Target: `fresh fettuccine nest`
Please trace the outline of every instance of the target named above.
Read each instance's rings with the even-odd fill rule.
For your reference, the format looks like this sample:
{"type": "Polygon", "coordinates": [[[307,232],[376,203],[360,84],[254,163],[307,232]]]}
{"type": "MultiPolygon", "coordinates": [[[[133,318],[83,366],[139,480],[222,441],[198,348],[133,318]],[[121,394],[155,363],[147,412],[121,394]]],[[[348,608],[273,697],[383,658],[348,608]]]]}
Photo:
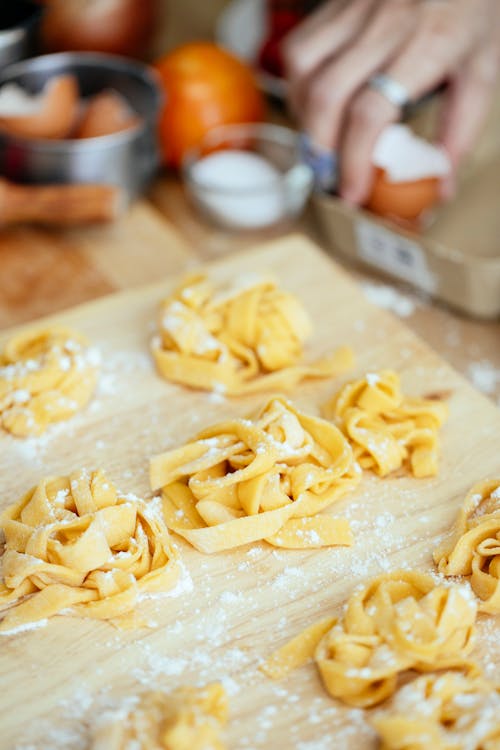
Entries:
{"type": "MultiPolygon", "coordinates": [[[[303,661],[313,654],[327,691],[333,696],[352,706],[367,707],[378,704],[393,694],[397,687],[399,674],[408,670],[426,671],[450,668],[462,668],[474,673],[478,668],[466,658],[474,646],[477,607],[471,592],[463,586],[436,585],[432,576],[415,571],[402,570],[380,576],[353,594],[348,601],[344,616],[325,633],[320,623],[317,627],[318,642],[311,638],[312,627],[304,632],[311,648],[303,650],[303,661]]],[[[279,678],[286,674],[287,665],[298,666],[288,644],[270,658],[262,668],[271,678],[279,678]]],[[[300,636],[292,641],[300,648],[300,636]]]]}
{"type": "Polygon", "coordinates": [[[254,419],[235,419],[221,423],[198,434],[194,441],[153,458],[149,467],[152,490],[162,489],[163,508],[168,527],[203,552],[216,552],[263,539],[276,546],[295,548],[317,547],[352,543],[352,537],[347,520],[318,514],[356,486],[360,480],[360,473],[355,464],[350,446],[340,431],[327,421],[302,414],[283,398],[273,398],[254,419]]]}
{"type": "Polygon", "coordinates": [[[158,691],[148,692],[141,696],[136,705],[109,718],[95,730],[90,750],[173,750],[225,750],[219,734],[227,722],[228,707],[225,691],[220,683],[214,683],[203,688],[182,687],[169,694],[158,691]]]}
{"type": "Polygon", "coordinates": [[[89,401],[97,381],[98,358],[96,352],[88,347],[88,343],[83,336],[65,328],[54,326],[43,330],[29,331],[16,335],[7,342],[0,356],[0,425],[6,430],[17,436],[41,435],[49,424],[70,418],[89,401]]]}
{"type": "Polygon", "coordinates": [[[435,551],[434,558],[440,572],[447,576],[469,576],[472,589],[480,600],[480,611],[493,614],[500,614],[500,478],[481,482],[475,485],[468,494],[457,519],[452,537],[435,551]]]}
{"type": "Polygon", "coordinates": [[[472,677],[453,672],[446,672],[439,675],[422,676],[399,690],[395,697],[391,708],[375,715],[371,721],[382,739],[381,750],[498,750],[500,746],[500,687],[480,677],[472,677]]]}
{"type": "Polygon", "coordinates": [[[17,503],[7,508],[0,517],[0,526],[5,532],[6,547],[2,560],[3,581],[0,585],[0,611],[4,616],[0,623],[0,633],[26,627],[63,611],[85,617],[113,620],[118,624],[127,624],[124,615],[132,613],[141,593],[169,590],[178,578],[178,566],[161,512],[155,506],[132,495],[122,496],[100,470],[90,473],[82,470],[67,477],[55,477],[44,479],[17,503]]]}
{"type": "Polygon", "coordinates": [[[303,346],[312,329],[307,313],[294,295],[283,291],[271,280],[264,280],[250,276],[227,287],[217,289],[204,275],[189,277],[162,305],[159,322],[159,334],[152,340],[152,350],[158,369],[164,378],[195,388],[233,395],[242,395],[270,389],[289,389],[305,378],[318,378],[335,376],[353,365],[353,352],[344,346],[332,355],[310,364],[302,364],[303,346]]]}
{"type": "Polygon", "coordinates": [[[352,443],[356,459],[363,468],[372,470],[382,477],[404,466],[416,477],[428,477],[436,475],[438,470],[439,444],[438,432],[447,417],[447,406],[441,401],[422,398],[411,398],[402,394],[398,374],[388,369],[375,373],[369,373],[363,378],[346,384],[334,398],[325,405],[324,413],[326,417],[335,421],[352,443]]]}

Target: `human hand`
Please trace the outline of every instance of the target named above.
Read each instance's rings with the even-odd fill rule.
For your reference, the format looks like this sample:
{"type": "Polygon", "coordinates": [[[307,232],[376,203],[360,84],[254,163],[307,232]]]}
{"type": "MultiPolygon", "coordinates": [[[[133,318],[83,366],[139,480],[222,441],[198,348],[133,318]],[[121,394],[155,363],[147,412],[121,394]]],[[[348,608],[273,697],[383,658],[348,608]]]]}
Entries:
{"type": "MultiPolygon", "coordinates": [[[[454,173],[460,161],[473,145],[490,104],[500,65],[500,0],[330,0],[286,37],[283,44],[283,56],[290,85],[290,102],[313,143],[339,152],[341,175],[340,193],[349,203],[362,204],[369,195],[372,178],[371,156],[376,142],[383,129],[400,118],[400,110],[381,93],[367,85],[373,75],[381,71],[404,87],[413,102],[445,81],[449,83],[442,113],[439,139],[449,154],[454,173]]],[[[443,186],[443,195],[448,196],[454,192],[454,175],[443,186]]]]}

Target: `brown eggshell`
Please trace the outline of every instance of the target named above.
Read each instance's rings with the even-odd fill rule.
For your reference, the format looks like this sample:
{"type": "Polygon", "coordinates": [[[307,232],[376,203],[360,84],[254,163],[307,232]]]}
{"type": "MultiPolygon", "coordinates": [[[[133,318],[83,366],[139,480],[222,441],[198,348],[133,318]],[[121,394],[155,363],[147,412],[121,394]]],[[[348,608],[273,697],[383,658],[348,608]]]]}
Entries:
{"type": "Polygon", "coordinates": [[[28,115],[0,116],[0,129],[12,135],[40,139],[63,139],[69,136],[73,127],[78,111],[78,101],[79,93],[77,79],[72,75],[63,75],[52,78],[48,81],[43,91],[42,103],[39,111],[33,114],[28,115]]]}
{"type": "Polygon", "coordinates": [[[375,168],[375,174],[371,194],[366,204],[366,208],[375,213],[385,217],[394,217],[409,221],[413,221],[417,219],[426,211],[436,204],[439,199],[439,179],[432,177],[406,182],[388,182],[385,171],[379,168],[375,168]]]}
{"type": "Polygon", "coordinates": [[[75,138],[88,138],[112,134],[135,127],[139,121],[139,117],[132,111],[126,99],[116,92],[112,91],[103,91],[90,99],[79,124],[74,134],[75,138]]]}

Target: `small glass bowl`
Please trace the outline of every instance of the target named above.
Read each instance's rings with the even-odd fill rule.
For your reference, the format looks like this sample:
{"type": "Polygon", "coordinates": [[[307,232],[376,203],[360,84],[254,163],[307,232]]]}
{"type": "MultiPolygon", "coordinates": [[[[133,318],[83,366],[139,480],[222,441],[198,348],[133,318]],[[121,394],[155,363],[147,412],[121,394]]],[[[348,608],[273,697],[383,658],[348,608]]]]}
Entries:
{"type": "Polygon", "coordinates": [[[298,133],[288,128],[266,123],[250,123],[246,124],[221,126],[210,131],[200,145],[185,156],[183,163],[183,177],[189,196],[201,213],[213,223],[232,230],[249,231],[285,226],[302,212],[311,192],[313,184],[313,174],[311,168],[301,160],[298,133]],[[207,155],[229,149],[253,153],[263,158],[275,173],[264,184],[257,187],[253,185],[246,186],[240,176],[238,185],[229,187],[221,184],[221,180],[202,175],[198,166],[207,155]]]}

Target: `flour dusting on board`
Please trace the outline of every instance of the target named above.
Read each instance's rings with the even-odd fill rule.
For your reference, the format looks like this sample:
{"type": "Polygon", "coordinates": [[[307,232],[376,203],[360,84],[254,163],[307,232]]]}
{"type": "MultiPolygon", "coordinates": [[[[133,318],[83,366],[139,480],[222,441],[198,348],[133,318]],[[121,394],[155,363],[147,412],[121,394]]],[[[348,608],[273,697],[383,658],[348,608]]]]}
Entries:
{"type": "Polygon", "coordinates": [[[2,631],[0,634],[0,638],[3,636],[10,636],[37,629],[47,626],[49,620],[45,618],[46,619],[36,620],[38,621],[25,623],[6,631],[2,631]]]}
{"type": "Polygon", "coordinates": [[[400,317],[405,318],[409,317],[413,315],[418,305],[417,301],[413,298],[403,294],[393,287],[388,285],[378,284],[372,282],[362,281],[361,286],[367,298],[372,304],[394,313],[400,317]]]}
{"type": "Polygon", "coordinates": [[[495,368],[492,363],[487,360],[479,360],[471,363],[468,368],[468,376],[469,378],[477,389],[488,395],[494,394],[498,386],[500,386],[500,369],[495,368]]]}
{"type": "MultiPolygon", "coordinates": [[[[265,543],[211,557],[197,554],[176,540],[188,569],[173,597],[154,596],[141,602],[141,611],[156,628],[120,631],[103,624],[91,625],[74,620],[67,635],[58,623],[50,620],[45,630],[3,640],[0,645],[17,649],[15,658],[31,657],[34,646],[62,634],[56,653],[74,660],[65,683],[60,679],[49,647],[25,665],[31,693],[36,698],[34,676],[47,675],[36,690],[54,690],[35,711],[27,704],[18,714],[27,717],[16,739],[15,750],[88,750],[88,728],[104,710],[120,710],[144,690],[174,688],[220,680],[228,693],[231,717],[227,735],[227,750],[326,750],[376,747],[375,735],[367,722],[367,713],[332,700],[322,689],[314,664],[306,665],[281,682],[269,681],[257,668],[275,649],[296,635],[307,625],[329,615],[339,615],[353,587],[380,573],[403,566],[431,570],[431,555],[440,534],[448,533],[459,503],[457,488],[455,508],[447,507],[442,479],[426,482],[422,493],[413,482],[399,476],[385,482],[366,474],[357,496],[340,500],[333,514],[349,520],[354,536],[353,547],[324,549],[319,552],[274,549],[265,543]]],[[[144,497],[147,486],[147,456],[178,445],[193,432],[245,408],[228,399],[224,393],[192,394],[159,382],[131,309],[123,320],[131,327],[120,339],[120,352],[107,343],[102,352],[103,382],[88,409],[43,438],[5,443],[11,461],[19,459],[18,472],[10,472],[8,493],[18,492],[19,475],[24,485],[55,467],[61,474],[70,460],[87,465],[100,458],[124,490],[144,497]]],[[[391,344],[382,324],[377,330],[378,312],[359,304],[338,335],[354,331],[359,337],[359,366],[372,373],[382,364],[379,359],[391,344]]],[[[394,353],[414,369],[415,377],[436,387],[450,378],[450,372],[420,359],[418,348],[400,326],[401,348],[394,353]]],[[[392,287],[367,283],[372,302],[408,319],[421,304],[392,287]]],[[[498,632],[491,618],[482,618],[480,625],[480,658],[492,677],[499,650],[498,632]]],[[[474,436],[489,457],[499,423],[481,413],[485,400],[469,396],[481,416],[474,436]]],[[[327,269],[301,262],[300,280],[311,305],[322,295],[322,277],[327,269]]],[[[466,483],[468,469],[453,465],[453,488],[466,483]]],[[[330,320],[319,322],[321,336],[331,337],[330,320]]],[[[481,371],[483,390],[491,388],[492,375],[481,371]]],[[[316,389],[310,399],[316,409],[323,397],[316,389]]],[[[450,328],[450,343],[460,346],[459,334],[450,328]]],[[[462,440],[467,447],[473,444],[467,430],[462,440]]],[[[457,401],[459,405],[461,383],[457,381],[457,401]]],[[[103,342],[108,333],[103,319],[103,342]]]]}

